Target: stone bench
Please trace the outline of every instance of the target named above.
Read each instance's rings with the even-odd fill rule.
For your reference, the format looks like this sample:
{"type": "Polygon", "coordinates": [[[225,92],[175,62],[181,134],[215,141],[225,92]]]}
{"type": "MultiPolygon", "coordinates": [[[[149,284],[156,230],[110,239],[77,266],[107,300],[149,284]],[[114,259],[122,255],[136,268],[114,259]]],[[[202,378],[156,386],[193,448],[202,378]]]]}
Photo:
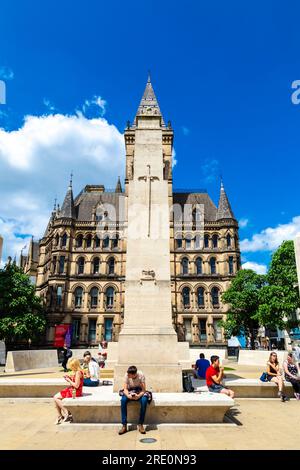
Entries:
{"type": "MultiPolygon", "coordinates": [[[[68,386],[68,383],[62,378],[51,379],[49,378],[11,378],[12,379],[0,377],[0,398],[49,398],[68,386]]],[[[100,378],[100,386],[94,388],[102,388],[102,386],[107,386],[113,383],[112,381],[106,378],[100,378]]],[[[92,387],[83,387],[83,393],[88,394],[92,387]]]]}
{"type": "MultiPolygon", "coordinates": [[[[146,415],[145,424],[180,423],[223,423],[225,414],[234,404],[235,401],[223,395],[208,393],[203,394],[173,393],[154,393],[152,403],[148,406],[146,415]]],[[[121,417],[120,396],[116,393],[101,393],[102,389],[92,390],[91,395],[73,399],[66,399],[62,402],[72,414],[74,423],[120,423],[121,417]]],[[[128,403],[128,422],[138,422],[140,404],[136,402],[128,403]]]]}
{"type": "MultiPolygon", "coordinates": [[[[276,384],[269,382],[262,382],[258,379],[246,379],[224,378],[224,385],[229,388],[233,390],[236,398],[276,398],[278,391],[276,384]]],[[[203,392],[207,392],[208,390],[205,380],[201,380],[192,378],[192,384],[196,391],[203,392]]],[[[293,397],[293,389],[290,383],[285,381],[285,386],[284,393],[289,397],[293,397]]]]}

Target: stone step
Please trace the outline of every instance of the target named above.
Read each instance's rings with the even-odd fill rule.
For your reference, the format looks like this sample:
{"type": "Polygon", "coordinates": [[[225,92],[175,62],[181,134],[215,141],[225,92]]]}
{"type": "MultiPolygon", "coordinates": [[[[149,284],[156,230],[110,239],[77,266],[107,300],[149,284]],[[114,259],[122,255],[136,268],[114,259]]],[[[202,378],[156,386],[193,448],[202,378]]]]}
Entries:
{"type": "MultiPolygon", "coordinates": [[[[0,398],[51,398],[58,392],[68,386],[67,382],[62,378],[51,379],[21,378],[9,378],[11,379],[1,378],[0,381],[0,398]]],[[[108,386],[112,387],[113,380],[108,379],[100,379],[100,386],[94,388],[105,388],[108,386]]],[[[93,387],[83,387],[83,393],[89,394],[89,390],[93,387]]]]}

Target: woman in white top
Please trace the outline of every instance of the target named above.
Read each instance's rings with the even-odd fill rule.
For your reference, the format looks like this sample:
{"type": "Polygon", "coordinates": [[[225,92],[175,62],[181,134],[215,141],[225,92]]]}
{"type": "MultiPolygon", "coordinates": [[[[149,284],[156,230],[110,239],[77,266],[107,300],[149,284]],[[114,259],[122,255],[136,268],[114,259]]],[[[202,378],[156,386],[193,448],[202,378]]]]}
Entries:
{"type": "Polygon", "coordinates": [[[88,365],[88,369],[85,372],[85,376],[83,385],[86,386],[98,386],[99,384],[99,366],[96,360],[93,359],[90,352],[86,351],[84,354],[84,363],[88,365]]]}

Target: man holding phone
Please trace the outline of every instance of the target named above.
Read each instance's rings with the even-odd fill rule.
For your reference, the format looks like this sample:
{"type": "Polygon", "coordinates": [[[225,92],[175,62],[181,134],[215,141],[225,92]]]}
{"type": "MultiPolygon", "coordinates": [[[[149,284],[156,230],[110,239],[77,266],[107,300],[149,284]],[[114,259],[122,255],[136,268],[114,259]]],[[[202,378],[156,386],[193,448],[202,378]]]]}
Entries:
{"type": "Polygon", "coordinates": [[[142,372],[137,370],[136,366],[130,366],[127,371],[124,382],[124,387],[123,394],[121,400],[121,407],[122,427],[119,432],[120,436],[121,435],[127,432],[127,405],[129,401],[139,401],[141,406],[140,409],[140,414],[139,418],[138,429],[141,434],[145,434],[145,431],[143,425],[145,417],[148,400],[147,396],[145,396],[146,389],[145,378],[144,374],[142,372]]]}

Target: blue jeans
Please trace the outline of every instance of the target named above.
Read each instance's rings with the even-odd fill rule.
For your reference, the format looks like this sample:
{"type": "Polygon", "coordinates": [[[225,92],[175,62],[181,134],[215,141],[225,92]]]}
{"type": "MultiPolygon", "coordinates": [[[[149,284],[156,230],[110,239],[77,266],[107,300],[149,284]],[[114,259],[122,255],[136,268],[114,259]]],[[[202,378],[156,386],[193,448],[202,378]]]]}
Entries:
{"type": "MultiPolygon", "coordinates": [[[[143,424],[144,422],[146,411],[148,401],[147,397],[143,396],[138,400],[140,403],[140,413],[139,420],[138,424],[143,424]]],[[[121,399],[121,408],[122,424],[125,425],[127,424],[127,403],[130,401],[136,401],[134,400],[129,400],[124,394],[121,399]]]]}
{"type": "Polygon", "coordinates": [[[97,381],[93,381],[89,378],[84,378],[84,380],[83,385],[85,386],[89,386],[94,387],[99,385],[99,380],[97,381]]]}

